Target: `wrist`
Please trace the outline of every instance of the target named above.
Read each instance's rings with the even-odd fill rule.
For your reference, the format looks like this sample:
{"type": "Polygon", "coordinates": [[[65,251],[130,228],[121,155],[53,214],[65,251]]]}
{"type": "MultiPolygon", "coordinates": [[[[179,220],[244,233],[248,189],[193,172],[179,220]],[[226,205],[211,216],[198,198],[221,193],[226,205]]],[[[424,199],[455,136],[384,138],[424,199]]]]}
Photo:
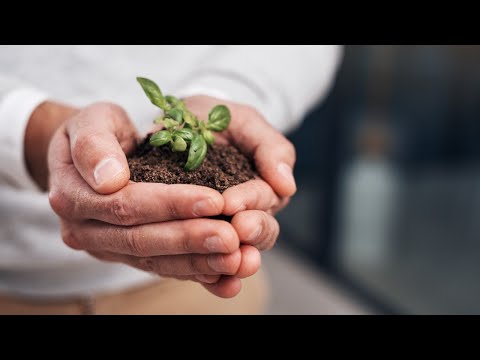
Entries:
{"type": "Polygon", "coordinates": [[[25,132],[24,143],[24,155],[27,168],[30,175],[41,189],[46,190],[48,186],[48,173],[47,156],[49,143],[54,133],[65,121],[76,113],[78,109],[62,104],[50,101],[45,101],[35,108],[29,119],[25,132]]]}

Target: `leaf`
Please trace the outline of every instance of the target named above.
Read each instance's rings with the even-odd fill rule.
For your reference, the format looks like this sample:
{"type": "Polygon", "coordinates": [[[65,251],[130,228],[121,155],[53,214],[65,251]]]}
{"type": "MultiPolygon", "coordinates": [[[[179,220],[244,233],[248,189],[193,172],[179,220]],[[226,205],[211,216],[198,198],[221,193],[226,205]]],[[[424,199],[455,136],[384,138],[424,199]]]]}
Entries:
{"type": "Polygon", "coordinates": [[[192,113],[187,110],[186,109],[183,113],[183,120],[184,120],[186,124],[191,125],[189,126],[193,127],[197,126],[197,122],[195,117],[192,113]]]}
{"type": "Polygon", "coordinates": [[[166,101],[173,107],[177,108],[181,110],[185,110],[186,108],[186,107],[183,101],[171,95],[166,95],[168,96],[165,96],[166,101]]]}
{"type": "Polygon", "coordinates": [[[171,136],[170,132],[166,130],[163,130],[158,132],[151,136],[150,141],[150,145],[158,147],[164,145],[170,141],[171,137],[171,136]]]}
{"type": "Polygon", "coordinates": [[[197,169],[202,163],[206,156],[207,150],[207,144],[202,136],[198,134],[195,134],[190,146],[188,158],[185,166],[185,170],[189,171],[197,169]]]}
{"type": "Polygon", "coordinates": [[[174,136],[174,140],[172,148],[172,150],[177,152],[181,152],[185,151],[187,147],[187,143],[186,142],[182,137],[178,136],[174,136]]]}
{"type": "Polygon", "coordinates": [[[166,128],[170,130],[180,125],[178,122],[173,119],[169,118],[164,118],[161,122],[165,127],[166,128]]]}
{"type": "Polygon", "coordinates": [[[212,132],[210,130],[206,130],[206,129],[202,131],[202,135],[208,145],[212,145],[215,141],[215,139],[212,132]]]}
{"type": "Polygon", "coordinates": [[[208,119],[208,126],[207,124],[208,129],[219,132],[225,130],[228,126],[231,120],[231,115],[229,109],[224,105],[217,105],[209,112],[208,119]]]}
{"type": "Polygon", "coordinates": [[[192,141],[194,136],[192,129],[184,128],[182,129],[177,130],[172,134],[175,136],[179,136],[183,138],[184,140],[188,141],[192,141]]]}
{"type": "Polygon", "coordinates": [[[165,98],[166,101],[171,105],[175,107],[178,103],[180,100],[175,97],[171,95],[166,95],[165,98]]]}
{"type": "Polygon", "coordinates": [[[175,108],[166,111],[166,115],[176,120],[179,124],[182,122],[183,118],[183,111],[179,109],[175,108]]]}
{"type": "Polygon", "coordinates": [[[168,110],[168,105],[160,89],[156,83],[149,79],[141,77],[137,77],[137,80],[143,89],[145,93],[152,103],[157,106],[164,110],[168,110]]]}

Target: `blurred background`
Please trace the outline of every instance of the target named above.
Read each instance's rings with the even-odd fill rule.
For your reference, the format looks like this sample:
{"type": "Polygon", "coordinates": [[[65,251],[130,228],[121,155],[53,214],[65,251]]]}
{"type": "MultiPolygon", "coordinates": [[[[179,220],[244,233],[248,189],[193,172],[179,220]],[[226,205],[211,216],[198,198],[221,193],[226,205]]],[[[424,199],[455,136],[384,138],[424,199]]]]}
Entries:
{"type": "Polygon", "coordinates": [[[278,246],[265,260],[272,279],[272,305],[269,313],[376,313],[451,314],[480,313],[480,171],[480,46],[346,46],[343,61],[334,86],[327,99],[307,116],[302,126],[289,137],[296,144],[298,160],[295,170],[299,189],[290,206],[278,216],[282,229],[278,246]]]}

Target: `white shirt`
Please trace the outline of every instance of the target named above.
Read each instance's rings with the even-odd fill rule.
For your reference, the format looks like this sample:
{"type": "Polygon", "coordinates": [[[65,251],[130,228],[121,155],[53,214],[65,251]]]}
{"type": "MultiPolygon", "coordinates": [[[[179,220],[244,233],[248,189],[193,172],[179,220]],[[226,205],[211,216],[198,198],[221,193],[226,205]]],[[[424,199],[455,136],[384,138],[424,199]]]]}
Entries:
{"type": "Polygon", "coordinates": [[[60,237],[59,220],[50,207],[46,193],[40,191],[28,174],[24,161],[23,146],[24,132],[30,115],[39,104],[47,99],[59,100],[80,107],[99,100],[112,101],[124,107],[143,133],[150,127],[156,111],[146,99],[135,79],[137,75],[147,77],[157,82],[164,93],[181,96],[205,94],[255,106],[278,130],[287,131],[298,125],[306,111],[326,94],[330,86],[341,55],[341,48],[337,46],[0,46],[0,293],[42,297],[80,296],[98,292],[116,291],[151,280],[154,276],[124,265],[100,262],[84,252],[72,250],[65,245],[60,237]]]}

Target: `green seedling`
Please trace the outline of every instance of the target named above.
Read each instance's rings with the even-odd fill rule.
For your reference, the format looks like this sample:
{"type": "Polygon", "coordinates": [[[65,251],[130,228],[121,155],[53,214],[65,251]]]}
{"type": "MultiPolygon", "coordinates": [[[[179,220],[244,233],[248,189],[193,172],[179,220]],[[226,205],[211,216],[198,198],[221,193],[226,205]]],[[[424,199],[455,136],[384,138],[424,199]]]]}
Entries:
{"type": "Polygon", "coordinates": [[[205,122],[199,119],[191,112],[187,109],[185,104],[182,100],[170,95],[164,96],[156,83],[146,78],[140,77],[136,77],[147,96],[153,104],[163,110],[163,115],[155,119],[154,122],[163,125],[164,129],[153,134],[150,139],[150,144],[155,147],[166,146],[170,146],[172,151],[179,152],[189,151],[187,161],[185,165],[185,170],[189,171],[197,169],[203,162],[207,153],[208,145],[212,145],[216,141],[212,132],[220,132],[225,130],[228,126],[231,120],[231,115],[229,109],[224,105],[218,105],[211,109],[208,115],[208,121],[205,122]]]}

